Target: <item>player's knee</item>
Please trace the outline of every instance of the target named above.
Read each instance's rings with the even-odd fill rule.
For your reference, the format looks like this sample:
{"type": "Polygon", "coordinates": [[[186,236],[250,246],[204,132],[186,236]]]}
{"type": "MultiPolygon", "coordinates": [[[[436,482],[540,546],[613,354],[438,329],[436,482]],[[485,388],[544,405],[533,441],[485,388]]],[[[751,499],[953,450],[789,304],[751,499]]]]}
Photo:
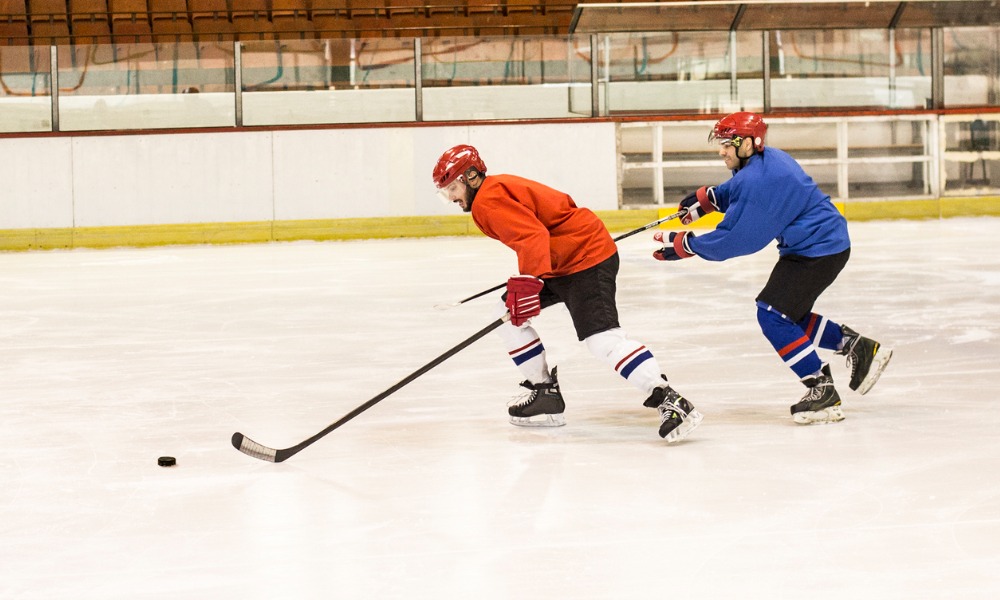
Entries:
{"type": "Polygon", "coordinates": [[[626,339],[624,332],[619,327],[594,334],[584,340],[588,348],[592,355],[599,359],[605,360],[614,354],[616,350],[626,339]]]}
{"type": "Polygon", "coordinates": [[[787,316],[773,308],[758,301],[757,310],[757,320],[762,332],[767,333],[777,327],[781,327],[794,324],[787,316]]]}

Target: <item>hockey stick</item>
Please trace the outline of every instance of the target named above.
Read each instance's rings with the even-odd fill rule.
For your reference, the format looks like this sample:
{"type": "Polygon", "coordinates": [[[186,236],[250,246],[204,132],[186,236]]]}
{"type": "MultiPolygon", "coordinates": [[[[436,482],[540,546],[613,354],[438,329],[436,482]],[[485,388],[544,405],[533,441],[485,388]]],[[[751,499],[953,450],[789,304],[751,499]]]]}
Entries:
{"type": "MultiPolygon", "coordinates": [[[[689,211],[683,208],[682,210],[647,224],[631,231],[613,238],[613,241],[616,242],[657,226],[663,223],[685,215],[689,211]]],[[[434,305],[437,310],[445,310],[465,303],[503,288],[507,285],[505,282],[475,294],[464,299],[453,303],[434,305]]]]}
{"type": "Polygon", "coordinates": [[[286,460],[359,415],[379,402],[486,335],[500,326],[510,318],[509,314],[505,314],[468,338],[431,361],[391,387],[353,410],[340,419],[313,436],[292,447],[281,449],[275,449],[260,444],[238,432],[234,433],[232,437],[232,443],[235,448],[247,455],[265,461],[278,463],[286,460]]]}

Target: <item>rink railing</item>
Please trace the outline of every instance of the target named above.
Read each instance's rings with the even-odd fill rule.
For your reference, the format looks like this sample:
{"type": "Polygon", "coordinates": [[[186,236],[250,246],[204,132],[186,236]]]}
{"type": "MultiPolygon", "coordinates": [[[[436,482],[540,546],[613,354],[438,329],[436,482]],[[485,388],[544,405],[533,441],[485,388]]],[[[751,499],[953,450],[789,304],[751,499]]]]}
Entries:
{"type": "Polygon", "coordinates": [[[835,199],[912,198],[996,194],[1000,188],[1000,72],[1000,27],[895,30],[791,31],[702,32],[477,38],[406,38],[0,47],[0,132],[15,134],[338,125],[398,125],[430,123],[612,119],[619,123],[619,206],[668,205],[675,194],[717,176],[718,160],[703,143],[706,127],[720,114],[734,110],[764,111],[772,125],[768,142],[790,150],[835,199]]]}

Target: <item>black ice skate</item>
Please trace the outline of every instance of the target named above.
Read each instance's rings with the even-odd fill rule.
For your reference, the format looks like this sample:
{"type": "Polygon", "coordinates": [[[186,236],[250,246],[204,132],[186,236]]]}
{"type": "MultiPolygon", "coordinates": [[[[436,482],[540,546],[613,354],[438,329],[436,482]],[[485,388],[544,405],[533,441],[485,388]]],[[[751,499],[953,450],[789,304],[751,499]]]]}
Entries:
{"type": "Polygon", "coordinates": [[[556,427],[565,425],[565,419],[563,413],[565,409],[565,404],[559,388],[556,367],[551,370],[552,382],[533,384],[529,381],[524,381],[519,384],[530,391],[524,392],[509,403],[508,408],[511,423],[518,426],[535,427],[556,427]]]}
{"type": "Polygon", "coordinates": [[[851,370],[851,378],[849,387],[863,395],[867,393],[874,385],[892,357],[892,349],[884,348],[879,342],[862,336],[847,326],[842,324],[841,329],[844,339],[843,348],[836,353],[847,357],[847,365],[851,370]]]}
{"type": "Polygon", "coordinates": [[[680,441],[687,437],[702,421],[703,415],[695,409],[692,404],[667,385],[654,389],[648,400],[644,401],[644,406],[655,408],[659,411],[661,422],[659,429],[659,435],[669,443],[680,441]]]}
{"type": "Polygon", "coordinates": [[[830,372],[829,365],[824,365],[822,375],[815,377],[808,377],[802,381],[809,389],[806,395],[797,403],[789,408],[795,422],[799,424],[828,423],[837,422],[844,419],[839,395],[835,388],[830,372]]]}

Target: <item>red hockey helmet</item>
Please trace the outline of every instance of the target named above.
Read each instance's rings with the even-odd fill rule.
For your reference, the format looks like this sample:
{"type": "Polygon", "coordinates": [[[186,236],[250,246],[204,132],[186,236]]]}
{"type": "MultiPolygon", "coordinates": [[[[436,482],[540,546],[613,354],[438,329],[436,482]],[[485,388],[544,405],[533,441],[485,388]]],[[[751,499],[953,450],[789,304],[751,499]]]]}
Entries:
{"type": "Polygon", "coordinates": [[[760,115],[750,112],[736,112],[722,118],[714,126],[709,136],[709,142],[716,139],[731,140],[735,138],[751,138],[755,149],[760,152],[764,147],[764,140],[768,126],[760,115]]]}
{"type": "Polygon", "coordinates": [[[438,160],[433,170],[433,178],[435,186],[439,189],[443,188],[465,173],[471,168],[475,168],[480,174],[485,174],[487,169],[476,148],[469,145],[457,145],[445,152],[438,160]]]}

